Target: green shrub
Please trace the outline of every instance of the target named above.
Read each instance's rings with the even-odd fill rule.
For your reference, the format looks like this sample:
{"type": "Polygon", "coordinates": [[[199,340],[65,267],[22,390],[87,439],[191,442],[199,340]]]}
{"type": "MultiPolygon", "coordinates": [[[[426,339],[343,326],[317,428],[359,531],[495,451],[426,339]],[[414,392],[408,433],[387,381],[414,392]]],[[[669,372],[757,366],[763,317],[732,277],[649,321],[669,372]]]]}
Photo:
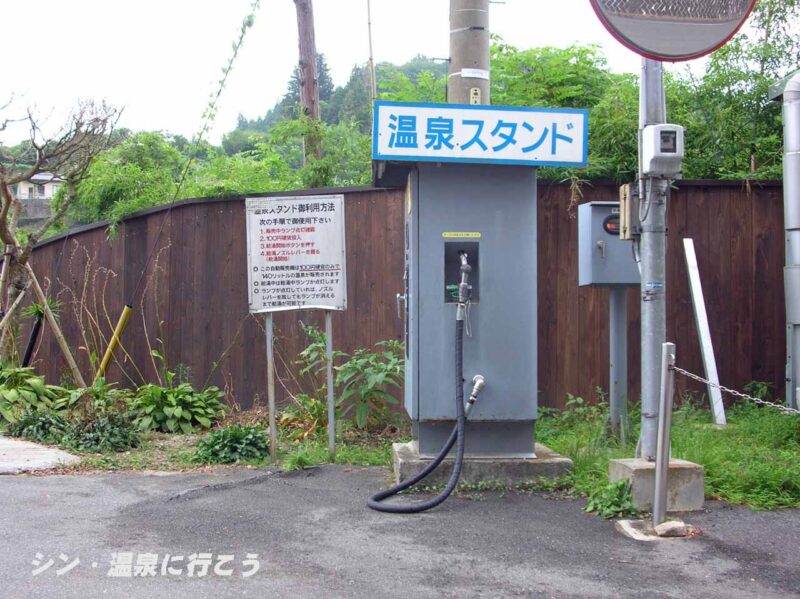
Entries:
{"type": "MultiPolygon", "coordinates": [[[[302,366],[298,374],[305,375],[318,376],[325,373],[327,364],[327,342],[326,335],[316,327],[312,325],[307,325],[301,321],[300,325],[309,342],[307,346],[301,351],[295,364],[302,366]]],[[[333,351],[333,359],[336,360],[341,357],[345,357],[348,355],[339,351],[333,351]]]]}
{"type": "Polygon", "coordinates": [[[255,462],[263,460],[270,456],[269,440],[265,430],[261,427],[249,425],[232,425],[227,427],[215,429],[206,438],[199,441],[192,461],[208,464],[225,464],[241,462],[255,462]]]}
{"type": "Polygon", "coordinates": [[[404,352],[402,343],[392,340],[381,342],[375,345],[385,349],[380,351],[359,349],[344,363],[336,368],[336,385],[341,388],[338,403],[343,406],[342,412],[345,416],[352,412],[357,427],[361,429],[371,427],[375,428],[385,426],[391,419],[388,404],[398,404],[397,399],[390,393],[389,389],[398,389],[402,387],[404,371],[404,352]]]}
{"type": "Polygon", "coordinates": [[[71,422],[69,427],[61,440],[60,444],[72,449],[85,452],[120,452],[139,445],[141,441],[132,419],[129,415],[116,413],[109,413],[86,420],[78,419],[71,422]]]}
{"type": "Polygon", "coordinates": [[[13,423],[20,419],[27,412],[50,408],[56,400],[64,396],[67,392],[61,387],[45,384],[44,378],[36,375],[32,367],[1,367],[0,372],[0,416],[9,423],[13,423]]]}
{"type": "Polygon", "coordinates": [[[123,451],[140,445],[140,439],[130,417],[120,413],[111,413],[84,418],[74,415],[68,417],[51,410],[27,411],[17,422],[10,425],[8,431],[10,435],[24,438],[37,442],[53,444],[84,452],[123,451]]]}
{"type": "Polygon", "coordinates": [[[62,411],[69,415],[85,419],[91,419],[98,416],[105,416],[111,414],[125,414],[128,410],[128,402],[133,394],[128,389],[116,389],[113,384],[106,383],[104,377],[99,377],[90,387],[65,390],[64,395],[53,403],[53,408],[58,411],[62,411]]]}
{"type": "MultiPolygon", "coordinates": [[[[335,368],[335,385],[338,396],[337,402],[343,416],[352,416],[354,422],[359,429],[385,427],[391,420],[391,413],[387,405],[399,403],[390,391],[402,388],[404,373],[404,343],[394,340],[376,343],[375,349],[359,349],[351,355],[341,352],[334,352],[334,360],[343,362],[335,368]]],[[[327,363],[325,334],[312,325],[302,325],[309,342],[295,363],[301,366],[300,374],[311,378],[318,396],[325,396],[325,387],[319,384],[318,379],[325,371],[327,363]]]]}
{"type": "Polygon", "coordinates": [[[225,394],[216,387],[209,387],[202,391],[197,391],[187,382],[172,386],[174,380],[172,376],[167,378],[168,386],[164,387],[152,384],[142,386],[130,402],[130,408],[135,416],[136,424],[141,430],[160,430],[164,432],[174,432],[181,431],[188,435],[196,428],[208,429],[225,415],[227,408],[221,401],[225,394]]]}
{"type": "Polygon", "coordinates": [[[49,410],[42,411],[38,410],[31,410],[26,412],[15,422],[8,426],[8,434],[15,437],[21,437],[35,442],[53,444],[59,444],[70,426],[67,420],[59,413],[49,410]]]}
{"type": "Polygon", "coordinates": [[[634,516],[638,513],[633,503],[631,492],[631,484],[629,480],[619,480],[613,483],[610,483],[589,494],[588,500],[584,509],[588,512],[597,512],[597,514],[606,519],[627,517],[634,516]]]}

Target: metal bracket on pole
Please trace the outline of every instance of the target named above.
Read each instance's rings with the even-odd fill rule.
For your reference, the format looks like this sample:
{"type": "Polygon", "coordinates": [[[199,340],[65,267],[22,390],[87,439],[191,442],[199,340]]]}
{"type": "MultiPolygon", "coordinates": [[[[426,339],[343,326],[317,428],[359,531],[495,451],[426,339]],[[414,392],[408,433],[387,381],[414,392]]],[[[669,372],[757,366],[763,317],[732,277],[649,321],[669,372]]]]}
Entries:
{"type": "Polygon", "coordinates": [[[714,352],[705,305],[703,292],[693,240],[689,238],[684,238],[684,247],[695,319],[700,343],[706,378],[710,382],[707,387],[715,424],[722,425],[727,424],[721,392],[718,387],[719,381],[714,352]]]}
{"type": "Polygon", "coordinates": [[[674,388],[675,343],[662,343],[660,400],[660,413],[658,421],[658,430],[656,454],[654,495],[652,516],[654,528],[666,520],[668,475],[670,456],[670,440],[672,405],[672,400],[674,388]]]}

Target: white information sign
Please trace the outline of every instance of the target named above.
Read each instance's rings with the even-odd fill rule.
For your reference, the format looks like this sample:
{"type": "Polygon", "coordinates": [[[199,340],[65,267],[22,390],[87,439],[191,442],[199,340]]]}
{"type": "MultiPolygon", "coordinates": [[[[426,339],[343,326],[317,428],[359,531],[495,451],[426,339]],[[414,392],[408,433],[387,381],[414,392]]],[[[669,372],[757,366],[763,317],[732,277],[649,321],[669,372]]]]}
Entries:
{"type": "Polygon", "coordinates": [[[345,220],[343,195],[317,195],[319,196],[252,198],[246,199],[246,223],[247,229],[249,306],[252,313],[307,309],[346,310],[345,220]]]}
{"type": "Polygon", "coordinates": [[[538,166],[585,166],[587,162],[588,111],[580,109],[556,109],[470,105],[424,104],[376,102],[374,109],[373,144],[373,160],[388,160],[512,164],[538,166]]]}

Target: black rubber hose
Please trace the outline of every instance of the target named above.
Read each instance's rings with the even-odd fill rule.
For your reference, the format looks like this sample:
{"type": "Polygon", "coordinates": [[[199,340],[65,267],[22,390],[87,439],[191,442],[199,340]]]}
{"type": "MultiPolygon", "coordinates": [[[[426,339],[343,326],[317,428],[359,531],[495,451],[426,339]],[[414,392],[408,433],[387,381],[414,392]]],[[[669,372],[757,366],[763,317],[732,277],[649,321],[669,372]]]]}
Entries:
{"type": "Polygon", "coordinates": [[[32,328],[22,362],[22,367],[27,367],[30,363],[34,349],[39,337],[42,325],[42,315],[38,314],[32,328]]]}
{"type": "Polygon", "coordinates": [[[464,405],[463,376],[463,341],[464,321],[456,320],[455,351],[455,397],[457,414],[456,423],[447,441],[435,459],[421,471],[409,479],[393,487],[375,494],[367,502],[368,507],[375,510],[388,513],[417,513],[431,509],[445,501],[456,487],[462,467],[465,441],[464,434],[466,417],[464,405]],[[453,469],[449,480],[442,492],[430,499],[422,502],[405,504],[383,504],[382,501],[418,483],[432,472],[447,456],[455,443],[456,451],[453,469]]]}

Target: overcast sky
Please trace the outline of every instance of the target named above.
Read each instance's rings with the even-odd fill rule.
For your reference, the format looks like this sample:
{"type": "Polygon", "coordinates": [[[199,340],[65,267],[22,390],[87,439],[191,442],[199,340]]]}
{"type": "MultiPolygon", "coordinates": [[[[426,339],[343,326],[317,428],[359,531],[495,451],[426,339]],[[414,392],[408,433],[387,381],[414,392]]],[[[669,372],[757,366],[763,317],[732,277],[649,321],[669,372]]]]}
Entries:
{"type": "MultiPolygon", "coordinates": [[[[3,3],[3,30],[0,41],[3,59],[4,95],[13,92],[16,114],[33,105],[53,129],[79,98],[105,99],[124,110],[121,125],[136,130],[162,130],[191,137],[198,129],[205,104],[229,56],[242,19],[249,12],[250,0],[28,0],[3,3]]],[[[251,118],[263,115],[283,94],[297,58],[296,14],[293,0],[263,0],[223,96],[211,140],[216,143],[223,133],[234,128],[239,113],[251,118]]],[[[616,42],[599,23],[587,0],[507,0],[491,4],[490,27],[507,42],[521,48],[548,46],[564,47],[576,42],[602,44],[612,70],[637,72],[640,58],[616,42]]],[[[434,58],[448,56],[448,0],[372,0],[374,60],[401,63],[420,53],[434,58]]],[[[337,86],[346,83],[353,65],[368,61],[366,0],[314,0],[317,50],[325,55],[337,86]]],[[[13,144],[24,137],[25,130],[16,129],[3,134],[0,141],[13,144]]]]}

